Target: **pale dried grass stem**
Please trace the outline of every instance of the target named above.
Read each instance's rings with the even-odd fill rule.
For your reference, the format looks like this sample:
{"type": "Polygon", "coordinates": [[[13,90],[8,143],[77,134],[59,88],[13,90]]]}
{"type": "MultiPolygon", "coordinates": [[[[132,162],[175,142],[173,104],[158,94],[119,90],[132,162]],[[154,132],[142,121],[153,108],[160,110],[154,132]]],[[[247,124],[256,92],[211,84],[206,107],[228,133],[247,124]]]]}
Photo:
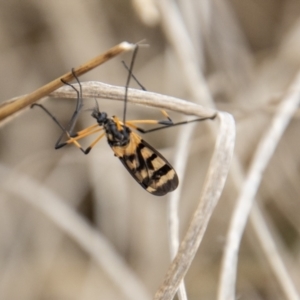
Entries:
{"type": "Polygon", "coordinates": [[[107,275],[120,290],[124,294],[127,299],[146,300],[151,299],[143,284],[120,257],[120,256],[100,232],[94,229],[82,218],[74,211],[67,206],[61,198],[50,190],[33,179],[19,172],[12,175],[13,181],[7,180],[1,183],[1,190],[11,195],[16,195],[43,213],[51,220],[64,232],[81,246],[95,261],[103,269],[107,275]]]}
{"type": "MultiPolygon", "coordinates": [[[[166,109],[190,115],[205,117],[213,116],[216,112],[214,109],[207,108],[182,99],[177,98],[161,94],[129,88],[128,93],[128,102],[130,103],[139,104],[151,107],[166,109]]],[[[97,99],[99,98],[115,100],[124,101],[124,87],[114,86],[94,81],[80,83],[82,84],[83,98],[88,98],[97,99]]],[[[77,97],[73,89],[67,86],[65,86],[48,95],[55,98],[69,98],[76,99],[77,97]]],[[[74,84],[74,87],[78,88],[78,85],[74,84]]]]}
{"type": "Polygon", "coordinates": [[[169,300],[173,298],[181,281],[185,275],[197,251],[206,229],[208,222],[215,207],[222,191],[228,174],[231,160],[233,153],[235,137],[235,125],[232,116],[226,113],[219,113],[220,125],[214,152],[212,157],[200,197],[198,206],[195,211],[187,232],[184,237],[180,245],[179,250],[166,275],[163,283],[159,288],[154,297],[155,300],[169,300]]]}
{"type": "Polygon", "coordinates": [[[183,72],[183,78],[185,85],[192,93],[193,101],[204,104],[205,106],[214,107],[214,103],[205,79],[201,71],[197,66],[199,66],[198,57],[185,26],[183,26],[183,22],[178,8],[174,2],[169,0],[160,0],[156,2],[161,14],[161,18],[162,26],[166,36],[174,51],[180,64],[180,68],[183,72]]]}
{"type": "MultiPolygon", "coordinates": [[[[235,299],[235,287],[239,247],[244,230],[246,224],[259,186],[261,182],[262,176],[283,134],[299,104],[300,100],[300,73],[298,73],[287,94],[287,95],[279,105],[276,113],[274,116],[269,128],[267,129],[254,153],[253,159],[236,204],[229,228],[224,257],[223,258],[221,278],[218,294],[218,300],[231,300],[235,299]]],[[[292,298],[289,293],[285,295],[289,299],[293,299],[297,295],[296,288],[292,298]]],[[[277,277],[279,283],[286,292],[285,284],[277,277]]],[[[291,286],[293,285],[290,279],[291,286]]]]}
{"type": "MultiPolygon", "coordinates": [[[[187,29],[178,7],[173,1],[165,0],[160,1],[155,1],[160,12],[160,19],[165,35],[168,39],[172,49],[175,53],[178,61],[180,69],[183,75],[184,84],[192,100],[197,103],[203,103],[208,106],[214,106],[212,98],[203,74],[198,66],[203,65],[203,59],[204,55],[201,43],[197,43],[198,54],[192,39],[187,29]]],[[[178,209],[181,193],[181,187],[169,197],[169,215],[170,249],[172,260],[177,251],[179,242],[179,228],[178,209]]],[[[177,154],[176,152],[175,166],[179,173],[181,178],[184,178],[185,166],[187,162],[189,152],[185,145],[188,145],[189,140],[192,135],[195,126],[191,126],[186,129],[181,129],[179,137],[176,144],[177,154]]],[[[187,296],[183,280],[179,286],[178,294],[179,300],[187,300],[187,296]]],[[[183,7],[191,8],[186,2],[183,7]]],[[[201,39],[201,34],[198,38],[201,39]]]]}
{"type": "Polygon", "coordinates": [[[264,252],[268,262],[280,285],[287,299],[292,300],[300,300],[299,292],[294,285],[285,263],[282,258],[284,257],[283,253],[279,251],[278,247],[273,238],[258,205],[254,203],[250,216],[252,226],[256,233],[257,237],[264,252]]]}

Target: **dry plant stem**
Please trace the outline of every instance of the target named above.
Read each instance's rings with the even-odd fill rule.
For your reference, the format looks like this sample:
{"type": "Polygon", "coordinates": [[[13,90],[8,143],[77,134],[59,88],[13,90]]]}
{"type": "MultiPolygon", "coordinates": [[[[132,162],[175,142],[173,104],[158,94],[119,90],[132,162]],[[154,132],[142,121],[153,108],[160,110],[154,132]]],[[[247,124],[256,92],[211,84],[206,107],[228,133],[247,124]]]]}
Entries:
{"type": "MultiPolygon", "coordinates": [[[[12,245],[8,255],[5,258],[5,263],[1,263],[1,269],[0,292],[0,299],[7,299],[7,290],[9,290],[11,278],[20,271],[19,270],[22,258],[22,251],[24,246],[28,240],[29,236],[32,232],[34,224],[33,220],[34,220],[32,212],[28,212],[25,216],[22,217],[22,225],[17,233],[14,237],[13,245],[12,245]]],[[[32,288],[31,293],[32,299],[35,291],[32,288]]],[[[37,290],[40,287],[36,287],[37,290]]]]}
{"type": "MultiPolygon", "coordinates": [[[[167,38],[171,45],[170,50],[175,52],[175,54],[179,63],[178,64],[184,79],[184,84],[189,94],[196,103],[205,103],[206,106],[213,106],[213,101],[203,75],[198,66],[200,65],[198,58],[203,56],[203,51],[197,55],[191,38],[187,30],[177,5],[174,1],[165,0],[161,1],[155,1],[160,12],[160,19],[162,27],[167,38]]],[[[173,260],[174,253],[178,251],[179,234],[178,206],[180,199],[180,190],[179,190],[169,196],[169,220],[170,234],[169,238],[171,257],[173,260]]],[[[184,151],[182,146],[186,143],[180,143],[182,139],[188,144],[188,139],[192,134],[195,126],[191,126],[183,132],[183,128],[178,139],[176,156],[181,158],[174,161],[182,162],[181,166],[182,174],[181,178],[183,178],[184,168],[183,164],[187,162],[188,151],[184,151]]],[[[187,298],[183,280],[178,289],[178,298],[182,300],[188,299],[187,298]]],[[[198,37],[201,41],[201,36],[198,37]]]]}
{"type": "MultiPolygon", "coordinates": [[[[235,288],[237,265],[238,255],[238,251],[246,223],[252,206],[255,199],[255,195],[260,184],[263,173],[267,166],[270,159],[271,158],[282,135],[298,106],[300,101],[300,73],[298,73],[285,99],[281,102],[275,115],[268,129],[262,138],[256,150],[248,173],[244,182],[230,223],[224,257],[223,256],[221,279],[218,294],[218,300],[231,300],[235,299],[235,288]]],[[[299,299],[295,288],[293,288],[293,293],[286,294],[287,299],[299,299]]],[[[286,289],[282,281],[278,278],[284,292],[292,289],[286,289]]],[[[289,284],[293,285],[291,279],[289,284]]]]}
{"type": "Polygon", "coordinates": [[[294,300],[300,300],[299,294],[299,290],[298,292],[293,284],[289,274],[282,260],[282,256],[277,249],[276,245],[273,238],[270,234],[269,230],[262,214],[257,204],[254,203],[250,216],[255,231],[261,233],[256,236],[260,239],[260,243],[272,268],[275,275],[280,283],[281,286],[287,299],[294,300]]]}
{"type": "MultiPolygon", "coordinates": [[[[203,30],[202,26],[203,22],[203,17],[198,15],[197,11],[198,5],[202,5],[204,15],[209,16],[207,6],[210,5],[207,0],[203,0],[197,3],[195,1],[191,1],[179,0],[177,2],[179,12],[180,11],[182,22],[182,27],[186,28],[190,42],[193,46],[195,54],[197,57],[196,68],[203,70],[205,69],[205,61],[204,57],[205,57],[203,49],[204,45],[203,44],[203,30]]],[[[176,46],[180,48],[180,45],[176,46]]]]}
{"type": "Polygon", "coordinates": [[[159,14],[155,5],[152,0],[132,0],[132,5],[135,9],[141,20],[145,25],[151,27],[156,26],[159,21],[159,14]]]}
{"type": "MultiPolygon", "coordinates": [[[[46,96],[63,85],[61,79],[67,82],[71,81],[74,78],[72,73],[68,72],[62,76],[41,87],[33,92],[23,97],[19,98],[15,101],[4,102],[0,106],[0,122],[6,118],[28,106],[34,103],[41,98],[46,96]]],[[[75,73],[78,77],[85,73],[102,64],[108,60],[114,57],[123,52],[128,51],[133,49],[135,45],[125,42],[123,42],[115,46],[104,53],[100,55],[80,66],[74,69],[75,73]]]]}
{"type": "Polygon", "coordinates": [[[119,288],[121,292],[125,295],[126,299],[147,300],[151,298],[143,285],[132,271],[127,266],[114,249],[100,233],[94,229],[82,218],[74,211],[64,204],[64,200],[45,187],[40,185],[40,183],[18,172],[10,176],[13,180],[7,180],[1,183],[1,191],[6,191],[10,194],[16,195],[27,202],[35,208],[39,210],[55,223],[59,228],[72,238],[93,258],[109,277],[115,286],[119,288]]]}
{"type": "MultiPolygon", "coordinates": [[[[178,7],[174,3],[173,1],[164,1],[166,0],[157,2],[160,12],[160,20],[166,36],[172,46],[169,51],[174,51],[179,62],[179,67],[185,79],[184,84],[187,89],[189,94],[195,102],[200,103],[211,104],[212,101],[210,93],[200,69],[198,60],[199,56],[195,51],[193,43],[187,30],[178,7]]],[[[178,250],[179,240],[179,228],[178,209],[181,192],[180,188],[169,196],[169,233],[169,244],[171,256],[172,260],[178,250]]],[[[190,126],[187,128],[182,128],[178,137],[178,139],[175,156],[178,157],[174,161],[179,163],[179,166],[175,166],[177,173],[179,170],[180,178],[184,178],[184,172],[189,152],[184,146],[189,144],[189,139],[192,135],[195,126],[190,126]]],[[[178,298],[181,300],[186,300],[187,298],[184,282],[182,280],[178,290],[178,298]]]]}
{"type": "Polygon", "coordinates": [[[161,23],[166,36],[175,52],[180,64],[180,68],[183,73],[182,77],[186,86],[191,93],[193,100],[206,106],[214,107],[214,104],[206,82],[204,76],[198,68],[198,57],[181,17],[179,10],[174,1],[166,0],[156,0],[156,3],[161,13],[161,23]]]}
{"type": "MultiPolygon", "coordinates": [[[[179,203],[183,185],[181,183],[174,192],[169,195],[168,204],[169,233],[170,240],[169,243],[171,258],[173,260],[178,250],[179,244],[179,218],[178,211],[179,203]]],[[[187,164],[188,157],[190,152],[189,147],[191,138],[197,123],[188,125],[188,127],[181,127],[178,137],[176,151],[174,159],[175,163],[173,165],[180,179],[181,178],[185,178],[185,172],[187,164]]],[[[180,300],[186,300],[187,296],[184,281],[182,280],[177,293],[180,300]]]]}
{"type": "MultiPolygon", "coordinates": [[[[213,109],[206,108],[188,101],[169,96],[141,90],[129,89],[128,92],[128,102],[138,104],[140,104],[153,107],[166,109],[186,114],[204,117],[208,117],[213,115],[217,112],[213,109]]],[[[82,83],[83,98],[99,98],[115,100],[124,101],[124,87],[120,87],[92,81],[93,82],[84,82],[82,83]]],[[[76,99],[77,97],[73,89],[67,86],[65,86],[48,95],[55,98],[69,98],[76,99]]],[[[77,89],[78,85],[74,84],[77,89]]],[[[90,105],[94,105],[94,101],[90,105]]]]}
{"type": "Polygon", "coordinates": [[[181,281],[185,275],[196,253],[205,231],[209,220],[222,191],[229,171],[230,163],[233,153],[235,137],[235,125],[232,116],[226,113],[219,113],[220,127],[213,155],[209,167],[202,192],[200,197],[199,204],[194,214],[188,229],[180,245],[179,250],[167,273],[164,281],[156,293],[154,299],[157,300],[169,300],[173,298],[181,281]]]}

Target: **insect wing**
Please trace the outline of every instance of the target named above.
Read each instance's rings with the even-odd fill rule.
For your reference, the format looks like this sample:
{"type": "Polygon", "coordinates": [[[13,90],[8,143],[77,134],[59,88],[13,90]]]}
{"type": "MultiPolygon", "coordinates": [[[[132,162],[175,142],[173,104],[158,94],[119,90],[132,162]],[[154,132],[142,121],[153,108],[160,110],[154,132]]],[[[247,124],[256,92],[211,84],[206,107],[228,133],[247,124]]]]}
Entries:
{"type": "Polygon", "coordinates": [[[175,171],[168,161],[156,150],[135,133],[131,132],[129,145],[118,149],[113,148],[114,151],[125,167],[136,181],[145,189],[150,193],[157,196],[162,196],[176,189],[179,182],[178,177],[175,171]],[[124,153],[116,153],[122,149],[124,153]]]}

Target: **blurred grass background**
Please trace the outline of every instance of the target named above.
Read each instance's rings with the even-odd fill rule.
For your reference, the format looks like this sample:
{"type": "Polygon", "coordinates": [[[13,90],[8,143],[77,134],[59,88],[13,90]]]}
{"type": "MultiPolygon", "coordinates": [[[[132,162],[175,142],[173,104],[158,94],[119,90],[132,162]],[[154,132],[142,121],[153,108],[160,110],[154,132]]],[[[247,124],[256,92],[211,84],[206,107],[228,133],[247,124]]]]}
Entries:
{"type": "MultiPolygon", "coordinates": [[[[54,145],[60,133],[59,129],[41,110],[29,110],[0,129],[1,176],[0,203],[0,300],[97,299],[126,299],[112,281],[74,241],[39,211],[3,188],[9,182],[13,184],[15,174],[24,174],[61,197],[63,201],[104,235],[152,295],[162,280],[169,264],[166,211],[167,207],[166,197],[156,198],[146,193],[131,178],[103,140],[87,157],[71,146],[55,152],[54,145]]],[[[148,90],[189,100],[193,100],[184,79],[180,61],[176,55],[176,45],[170,43],[169,33],[162,24],[167,15],[156,10],[155,1],[120,0],[102,1],[91,0],[39,1],[35,0],[19,1],[0,1],[0,101],[28,93],[124,40],[135,43],[145,38],[150,47],[140,49],[136,63],[134,73],[148,90]]],[[[236,154],[246,172],[258,141],[268,124],[278,104],[299,68],[300,60],[300,2],[293,0],[242,1],[230,0],[197,1],[189,0],[175,2],[196,51],[199,67],[204,73],[217,108],[232,113],[237,121],[236,154]]],[[[265,174],[257,198],[296,286],[300,286],[299,265],[300,203],[299,166],[299,120],[297,114],[287,129],[265,174]]],[[[237,192],[233,189],[230,177],[224,192],[211,220],[203,242],[185,280],[189,299],[215,299],[224,240],[237,192]]],[[[240,252],[236,295],[242,299],[284,299],[283,294],[270,270],[252,230],[247,227],[240,252]]],[[[186,175],[181,180],[184,196],[180,208],[180,230],[184,233],[196,204],[214,142],[203,125],[199,124],[193,139],[186,175]]],[[[82,81],[95,80],[124,87],[127,74],[121,63],[122,59],[130,61],[131,54],[127,53],[110,61],[82,77],[82,81]]],[[[160,150],[172,162],[177,128],[147,135],[146,140],[160,150]]],[[[74,109],[74,101],[49,99],[45,104],[63,124],[67,123],[74,109]]],[[[161,118],[160,111],[129,105],[128,119],[161,118]]],[[[110,114],[123,115],[121,102],[99,101],[100,108],[110,114]]],[[[92,122],[88,113],[83,113],[77,128],[83,128],[92,122]]],[[[84,104],[87,109],[93,107],[95,100],[91,99],[84,104]]],[[[170,112],[175,121],[184,117],[170,112]]],[[[39,196],[32,191],[33,198],[39,196]]]]}

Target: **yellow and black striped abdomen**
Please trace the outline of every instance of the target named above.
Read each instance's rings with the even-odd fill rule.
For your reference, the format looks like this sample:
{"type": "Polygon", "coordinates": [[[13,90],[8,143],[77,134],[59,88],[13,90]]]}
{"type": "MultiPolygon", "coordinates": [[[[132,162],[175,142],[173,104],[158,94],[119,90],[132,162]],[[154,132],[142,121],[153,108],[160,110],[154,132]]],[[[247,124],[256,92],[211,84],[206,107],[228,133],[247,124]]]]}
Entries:
{"type": "Polygon", "coordinates": [[[117,157],[119,158],[125,167],[136,181],[146,190],[153,195],[162,196],[176,189],[179,182],[178,177],[175,171],[168,161],[156,150],[135,133],[131,131],[128,145],[120,147],[112,146],[112,149],[117,157]]]}

